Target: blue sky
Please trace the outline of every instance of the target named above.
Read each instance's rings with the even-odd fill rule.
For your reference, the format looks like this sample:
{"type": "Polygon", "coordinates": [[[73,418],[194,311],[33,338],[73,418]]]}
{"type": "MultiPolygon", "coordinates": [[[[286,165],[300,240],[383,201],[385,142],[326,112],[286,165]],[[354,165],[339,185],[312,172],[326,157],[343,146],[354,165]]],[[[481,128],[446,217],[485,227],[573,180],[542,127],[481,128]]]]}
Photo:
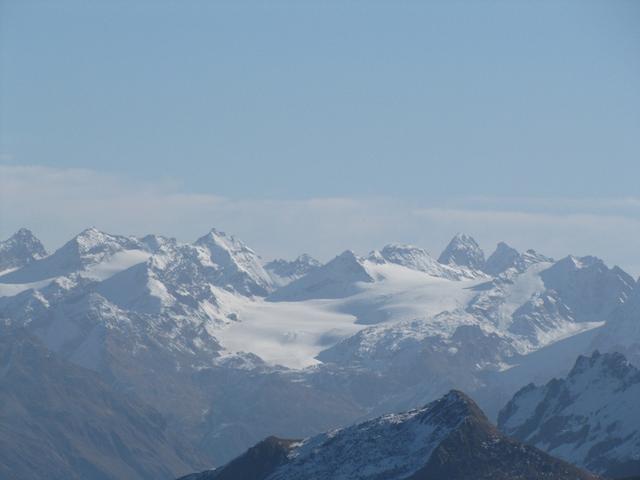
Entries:
{"type": "MultiPolygon", "coordinates": [[[[637,204],[640,169],[640,1],[446,1],[438,2],[322,1],[225,2],[199,1],[54,1],[4,0],[0,5],[0,165],[3,169],[4,208],[0,207],[0,228],[4,236],[21,223],[27,223],[54,246],[87,221],[120,231],[142,225],[180,237],[192,235],[196,225],[224,222],[275,255],[292,248],[291,241],[266,225],[257,232],[255,225],[277,212],[252,213],[266,205],[288,205],[306,213],[310,202],[349,201],[368,206],[359,230],[316,248],[320,256],[352,241],[362,248],[381,239],[439,243],[454,230],[480,227],[469,223],[425,224],[424,230],[399,226],[387,218],[365,222],[373,208],[399,212],[433,209],[545,215],[594,217],[594,223],[622,218],[631,233],[640,232],[640,209],[637,204]],[[146,222],[134,205],[119,220],[108,216],[109,195],[123,199],[123,191],[224,200],[227,204],[252,206],[239,218],[220,206],[203,221],[146,222]],[[10,195],[19,187],[42,183],[50,175],[60,180],[65,192],[47,192],[51,208],[66,208],[65,221],[54,222],[33,189],[30,202],[10,195]],[[81,180],[72,202],[62,203],[71,182],[82,177],[98,182],[82,194],[81,180]],[[94,211],[72,206],[98,198],[106,199],[94,211]]],[[[301,229],[297,245],[313,250],[313,240],[355,227],[339,211],[327,214],[316,238],[304,237],[305,228],[286,218],[270,222],[281,228],[301,229]]],[[[581,247],[569,230],[552,248],[559,252],[585,249],[616,259],[621,246],[598,237],[581,247]]],[[[497,232],[516,243],[531,239],[549,243],[550,227],[542,227],[536,239],[505,217],[497,232]]],[[[499,234],[481,233],[489,244],[499,234]]]]}

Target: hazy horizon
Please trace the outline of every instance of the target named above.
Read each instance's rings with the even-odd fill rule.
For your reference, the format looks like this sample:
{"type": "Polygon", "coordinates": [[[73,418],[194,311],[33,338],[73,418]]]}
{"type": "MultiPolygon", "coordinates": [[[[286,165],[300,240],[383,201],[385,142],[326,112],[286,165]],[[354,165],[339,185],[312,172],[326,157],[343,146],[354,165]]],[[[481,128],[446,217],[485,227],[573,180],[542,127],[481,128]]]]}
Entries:
{"type": "Polygon", "coordinates": [[[628,1],[501,2],[344,2],[85,2],[62,0],[58,2],[4,1],[1,8],[0,93],[0,236],[5,238],[22,225],[33,229],[51,250],[88,225],[124,235],[156,232],[189,241],[213,226],[237,235],[266,257],[289,257],[305,251],[324,260],[349,247],[361,253],[390,242],[414,243],[436,254],[456,231],[472,233],[488,252],[501,239],[522,250],[532,248],[553,256],[593,254],[640,275],[633,239],[640,236],[639,154],[640,150],[640,35],[635,27],[640,17],[640,3],[628,1]]]}

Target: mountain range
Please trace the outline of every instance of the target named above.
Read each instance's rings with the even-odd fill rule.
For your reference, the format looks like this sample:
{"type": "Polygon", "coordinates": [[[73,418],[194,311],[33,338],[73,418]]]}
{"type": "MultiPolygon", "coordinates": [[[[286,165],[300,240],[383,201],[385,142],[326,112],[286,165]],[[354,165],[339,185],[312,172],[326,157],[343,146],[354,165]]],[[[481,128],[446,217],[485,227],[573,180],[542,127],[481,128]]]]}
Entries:
{"type": "MultiPolygon", "coordinates": [[[[620,351],[632,365],[640,362],[640,284],[618,266],[610,267],[598,258],[570,256],[554,260],[531,249],[521,253],[503,242],[488,257],[470,235],[457,234],[437,259],[418,246],[391,244],[362,256],[348,250],[323,264],[306,255],[266,262],[237,238],[214,229],[190,244],[154,234],[141,237],[112,235],[90,227],[50,254],[26,228],[0,244],[0,321],[7,332],[20,332],[65,364],[96,376],[117,398],[130,398],[162,417],[169,438],[178,438],[193,450],[188,471],[197,471],[199,465],[223,465],[265,437],[306,438],[339,427],[424,405],[457,388],[473,396],[492,420],[498,413],[526,383],[545,384],[570,373],[578,356],[620,351]]],[[[174,472],[182,466],[168,461],[164,472],[174,472]]],[[[123,457],[113,449],[114,459],[123,457]]]]}

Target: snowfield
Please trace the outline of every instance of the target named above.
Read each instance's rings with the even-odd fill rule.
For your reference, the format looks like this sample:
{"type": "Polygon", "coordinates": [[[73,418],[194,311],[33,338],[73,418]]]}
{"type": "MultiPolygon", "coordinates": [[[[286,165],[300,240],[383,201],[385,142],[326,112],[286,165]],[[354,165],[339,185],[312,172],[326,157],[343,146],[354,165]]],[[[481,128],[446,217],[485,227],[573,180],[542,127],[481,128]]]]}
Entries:
{"type": "Polygon", "coordinates": [[[239,300],[236,296],[228,294],[220,300],[226,305],[234,305],[231,309],[237,312],[238,322],[230,322],[214,334],[223,347],[232,352],[249,352],[257,355],[267,362],[292,368],[302,368],[320,363],[316,355],[374,323],[388,325],[416,318],[430,319],[441,311],[461,308],[474,294],[471,289],[479,280],[456,281],[438,278],[393,264],[377,265],[365,261],[365,268],[377,281],[373,283],[357,282],[355,287],[359,292],[345,299],[327,299],[292,301],[239,300]]]}

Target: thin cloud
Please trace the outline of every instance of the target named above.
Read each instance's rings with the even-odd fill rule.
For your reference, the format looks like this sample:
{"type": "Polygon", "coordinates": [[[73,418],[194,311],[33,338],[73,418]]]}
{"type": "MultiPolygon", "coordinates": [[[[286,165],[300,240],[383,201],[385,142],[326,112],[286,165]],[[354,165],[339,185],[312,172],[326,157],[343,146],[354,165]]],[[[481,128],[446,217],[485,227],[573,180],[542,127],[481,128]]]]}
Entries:
{"type": "Polygon", "coordinates": [[[640,212],[634,212],[638,199],[632,197],[603,199],[504,199],[488,197],[481,198],[443,199],[441,204],[422,205],[404,200],[388,198],[317,198],[288,200],[234,199],[216,195],[179,191],[177,181],[142,182],[88,169],[60,169],[48,167],[0,165],[0,232],[4,238],[22,226],[32,228],[49,247],[56,247],[90,224],[110,232],[140,235],[151,232],[175,236],[182,240],[193,240],[214,226],[235,234],[268,258],[279,256],[291,257],[305,251],[326,260],[348,247],[361,254],[390,242],[415,243],[437,255],[454,233],[464,231],[474,235],[489,253],[497,242],[503,240],[520,249],[533,248],[552,256],[595,254],[636,274],[640,271],[634,239],[640,238],[640,212]]]}

